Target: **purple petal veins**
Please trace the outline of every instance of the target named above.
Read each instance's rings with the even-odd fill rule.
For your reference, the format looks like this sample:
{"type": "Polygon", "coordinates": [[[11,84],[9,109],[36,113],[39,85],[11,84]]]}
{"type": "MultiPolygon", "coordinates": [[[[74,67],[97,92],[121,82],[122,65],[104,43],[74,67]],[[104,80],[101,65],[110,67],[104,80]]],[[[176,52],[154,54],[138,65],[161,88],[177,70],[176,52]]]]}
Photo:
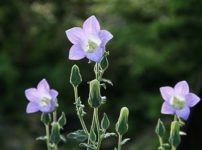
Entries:
{"type": "Polygon", "coordinates": [[[189,87],[187,82],[185,81],[179,81],[174,87],[174,88],[167,86],[161,87],[160,90],[161,95],[165,102],[163,104],[161,109],[161,113],[164,114],[175,114],[179,117],[185,120],[187,120],[189,116],[190,112],[190,107],[192,107],[196,105],[200,100],[200,99],[196,94],[192,93],[189,92],[189,87]]]}

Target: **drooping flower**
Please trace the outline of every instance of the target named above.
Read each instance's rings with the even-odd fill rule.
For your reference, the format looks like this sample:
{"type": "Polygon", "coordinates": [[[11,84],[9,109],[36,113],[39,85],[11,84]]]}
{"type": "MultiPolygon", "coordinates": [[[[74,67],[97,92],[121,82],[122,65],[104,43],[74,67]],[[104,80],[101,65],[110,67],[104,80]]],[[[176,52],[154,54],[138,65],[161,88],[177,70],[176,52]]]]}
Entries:
{"type": "Polygon", "coordinates": [[[195,94],[190,92],[188,83],[185,81],[180,81],[173,88],[169,86],[161,87],[160,89],[161,95],[164,100],[164,102],[161,109],[161,113],[164,114],[175,114],[179,117],[185,120],[187,120],[190,113],[190,107],[192,107],[196,105],[200,100],[200,98],[195,94]]]}
{"type": "Polygon", "coordinates": [[[69,59],[74,60],[79,60],[85,58],[83,57],[87,57],[90,60],[95,62],[99,62],[101,59],[103,55],[105,50],[105,46],[110,39],[112,39],[113,36],[112,35],[109,31],[100,29],[100,25],[98,21],[95,16],[91,16],[83,23],[83,27],[74,27],[68,30],[66,30],[66,34],[68,38],[73,45],[70,49],[69,54],[69,59]]]}
{"type": "Polygon", "coordinates": [[[26,111],[28,113],[32,113],[40,111],[43,112],[47,113],[53,111],[55,109],[56,105],[56,98],[58,94],[58,92],[56,90],[52,89],[50,89],[48,82],[47,83],[46,79],[43,79],[38,83],[37,88],[30,88],[26,90],[25,91],[25,95],[29,102],[27,106],[26,111]]]}

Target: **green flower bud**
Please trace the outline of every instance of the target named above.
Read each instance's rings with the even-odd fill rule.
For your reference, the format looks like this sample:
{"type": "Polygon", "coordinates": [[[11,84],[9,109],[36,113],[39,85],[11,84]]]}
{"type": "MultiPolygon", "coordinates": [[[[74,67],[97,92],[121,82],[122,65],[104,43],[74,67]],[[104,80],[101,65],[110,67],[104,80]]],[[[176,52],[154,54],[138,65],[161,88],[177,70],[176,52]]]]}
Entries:
{"type": "Polygon", "coordinates": [[[41,116],[41,121],[45,124],[47,125],[50,124],[51,120],[51,115],[48,113],[42,113],[41,116]]]}
{"type": "Polygon", "coordinates": [[[173,121],[171,124],[170,136],[169,139],[170,144],[176,147],[180,144],[181,140],[179,132],[180,132],[180,125],[178,121],[173,121]]]}
{"type": "Polygon", "coordinates": [[[96,108],[97,108],[101,105],[102,99],[100,92],[100,84],[98,80],[96,79],[95,79],[91,81],[90,84],[89,91],[89,95],[88,102],[91,107],[96,108]]]}
{"type": "Polygon", "coordinates": [[[129,111],[127,107],[122,107],[121,112],[120,110],[120,115],[117,123],[116,124],[116,129],[117,133],[119,133],[121,135],[125,134],[128,130],[128,121],[129,111]]]}
{"type": "Polygon", "coordinates": [[[61,140],[60,135],[60,127],[59,123],[55,122],[52,124],[52,128],[50,138],[51,143],[56,144],[57,145],[60,141],[61,140]]]}
{"type": "Polygon", "coordinates": [[[158,121],[155,131],[158,136],[163,137],[165,134],[165,130],[166,132],[165,127],[163,123],[159,118],[158,121]]]}
{"type": "Polygon", "coordinates": [[[82,81],[82,79],[79,68],[77,65],[73,65],[72,70],[71,68],[70,82],[74,87],[77,87],[82,81]]]}

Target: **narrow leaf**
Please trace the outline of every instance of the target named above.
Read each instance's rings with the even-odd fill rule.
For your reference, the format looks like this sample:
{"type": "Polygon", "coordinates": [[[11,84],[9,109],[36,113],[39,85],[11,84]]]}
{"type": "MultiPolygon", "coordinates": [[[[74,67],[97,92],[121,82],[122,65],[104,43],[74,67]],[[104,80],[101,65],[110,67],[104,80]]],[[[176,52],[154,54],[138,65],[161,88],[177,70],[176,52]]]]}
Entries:
{"type": "Polygon", "coordinates": [[[83,131],[85,130],[78,130],[73,132],[72,132],[68,134],[67,133],[67,138],[73,139],[78,141],[81,142],[85,141],[88,137],[88,135],[83,131]]]}

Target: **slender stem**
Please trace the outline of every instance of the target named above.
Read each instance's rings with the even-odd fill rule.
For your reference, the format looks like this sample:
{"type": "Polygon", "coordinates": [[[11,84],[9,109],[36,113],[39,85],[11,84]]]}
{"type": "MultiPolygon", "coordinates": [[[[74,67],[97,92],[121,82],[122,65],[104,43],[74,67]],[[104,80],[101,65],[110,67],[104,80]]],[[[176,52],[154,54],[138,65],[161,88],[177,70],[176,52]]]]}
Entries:
{"type": "Polygon", "coordinates": [[[174,121],[179,121],[176,119],[178,119],[176,115],[174,115],[174,121]]]}
{"type": "Polygon", "coordinates": [[[163,150],[164,150],[163,142],[164,144],[163,139],[163,138],[159,136],[158,135],[160,146],[162,149],[163,150]]]}
{"type": "MultiPolygon", "coordinates": [[[[92,119],[91,127],[90,130],[94,130],[95,126],[95,111],[94,111],[92,119]]],[[[90,135],[88,138],[88,144],[90,144],[90,135]]],[[[86,149],[89,150],[89,148],[86,149]]]]}
{"type": "Polygon", "coordinates": [[[50,143],[50,135],[49,131],[50,133],[49,129],[49,125],[45,124],[46,134],[47,140],[46,138],[47,149],[50,150],[51,150],[49,143],[50,143]]]}
{"type": "Polygon", "coordinates": [[[57,111],[56,109],[53,113],[53,122],[57,122],[57,111]]]}
{"type": "MultiPolygon", "coordinates": [[[[79,107],[76,105],[77,114],[83,129],[86,134],[88,135],[88,131],[86,127],[85,123],[82,116],[81,115],[78,111],[79,111],[79,107]]],[[[74,86],[75,102],[77,102],[78,98],[78,88],[74,86]]]]}
{"type": "Polygon", "coordinates": [[[98,136],[98,141],[97,150],[99,150],[101,145],[101,141],[102,141],[100,133],[100,126],[98,114],[98,108],[94,108],[95,114],[95,120],[97,128],[98,136]]]}
{"type": "Polygon", "coordinates": [[[121,150],[121,147],[122,135],[119,134],[118,137],[118,150],[121,150]]]}
{"type": "Polygon", "coordinates": [[[171,150],[176,150],[176,147],[172,145],[171,150]]]}

